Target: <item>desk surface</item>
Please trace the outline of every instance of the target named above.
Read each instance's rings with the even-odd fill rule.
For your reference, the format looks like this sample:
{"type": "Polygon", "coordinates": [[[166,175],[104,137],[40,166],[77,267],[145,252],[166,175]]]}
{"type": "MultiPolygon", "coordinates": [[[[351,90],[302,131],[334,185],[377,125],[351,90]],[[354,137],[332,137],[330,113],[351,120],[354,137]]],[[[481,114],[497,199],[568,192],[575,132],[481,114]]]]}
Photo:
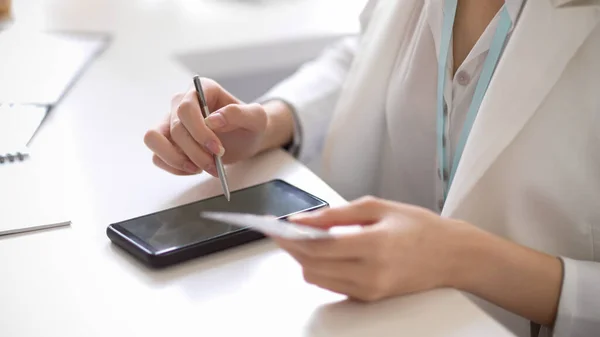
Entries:
{"type": "MultiPolygon", "coordinates": [[[[510,336],[506,331],[456,291],[442,290],[366,305],[344,302],[344,297],[310,286],[303,281],[300,268],[293,260],[266,240],[160,271],[150,271],[109,243],[104,230],[110,223],[218,194],[220,187],[218,180],[207,176],[177,177],[166,174],[152,166],[149,153],[142,143],[143,133],[168,112],[171,94],[189,87],[192,75],[173,59],[173,53],[190,50],[213,50],[237,45],[300,37],[342,34],[356,29],[355,18],[363,1],[333,0],[256,1],[162,0],[23,0],[15,2],[16,23],[42,29],[107,31],[112,34],[112,44],[92,65],[53,111],[33,144],[33,154],[51,170],[61,171],[72,227],[0,238],[0,336],[169,336],[197,334],[208,336],[375,336],[396,335],[400,332],[413,336],[510,336]]],[[[232,189],[236,189],[274,178],[282,178],[336,205],[345,201],[308,170],[284,153],[276,151],[229,168],[232,189]]]]}

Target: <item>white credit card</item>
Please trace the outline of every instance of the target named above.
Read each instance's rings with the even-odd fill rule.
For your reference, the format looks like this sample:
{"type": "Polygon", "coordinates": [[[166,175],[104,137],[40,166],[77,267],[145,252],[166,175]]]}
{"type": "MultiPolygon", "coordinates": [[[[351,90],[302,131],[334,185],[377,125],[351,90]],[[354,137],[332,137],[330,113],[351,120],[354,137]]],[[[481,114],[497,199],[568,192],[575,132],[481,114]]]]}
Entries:
{"type": "Polygon", "coordinates": [[[326,230],[311,227],[293,223],[270,216],[264,216],[240,213],[218,212],[202,212],[200,215],[201,217],[244,228],[247,227],[260,232],[268,236],[274,236],[287,239],[301,240],[312,239],[320,239],[333,238],[334,234],[326,230]]]}

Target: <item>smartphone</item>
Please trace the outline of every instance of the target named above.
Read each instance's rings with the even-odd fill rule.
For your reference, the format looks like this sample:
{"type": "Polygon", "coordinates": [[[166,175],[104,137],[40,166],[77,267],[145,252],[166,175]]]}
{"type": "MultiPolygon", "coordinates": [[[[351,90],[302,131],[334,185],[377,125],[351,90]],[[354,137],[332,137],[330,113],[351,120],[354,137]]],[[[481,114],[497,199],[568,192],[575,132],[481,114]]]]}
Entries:
{"type": "Polygon", "coordinates": [[[329,206],[327,202],[284,181],[278,179],[232,192],[230,202],[223,195],[195,202],[112,224],[107,227],[107,236],[115,244],[148,266],[155,268],[165,267],[265,238],[265,235],[248,227],[240,227],[201,217],[202,212],[232,212],[274,216],[279,219],[284,219],[295,213],[305,212],[329,206]]]}

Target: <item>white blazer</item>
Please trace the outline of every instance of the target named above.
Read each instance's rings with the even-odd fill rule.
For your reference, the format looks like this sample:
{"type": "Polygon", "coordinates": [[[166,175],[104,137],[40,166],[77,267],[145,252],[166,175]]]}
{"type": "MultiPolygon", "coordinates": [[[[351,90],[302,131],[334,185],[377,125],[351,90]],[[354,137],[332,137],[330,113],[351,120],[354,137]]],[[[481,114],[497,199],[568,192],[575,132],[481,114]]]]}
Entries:
{"type": "MultiPolygon", "coordinates": [[[[562,0],[528,0],[524,6],[518,23],[498,65],[468,140],[441,215],[462,219],[526,246],[562,257],[565,262],[565,271],[557,321],[554,327],[554,336],[600,336],[600,1],[562,0]]],[[[375,193],[376,180],[392,181],[403,178],[397,173],[380,167],[391,153],[380,146],[385,126],[385,109],[376,109],[384,105],[388,79],[398,57],[407,58],[406,42],[410,35],[400,33],[414,31],[415,20],[411,20],[423,7],[423,0],[380,0],[368,2],[369,23],[362,33],[362,39],[344,41],[276,87],[264,97],[280,97],[293,103],[302,132],[302,145],[299,158],[308,163],[334,188],[348,199],[375,193]]],[[[478,302],[521,335],[528,335],[528,322],[483,302],[478,302]]],[[[411,196],[397,190],[396,200],[411,200],[411,196]]],[[[402,134],[389,135],[393,141],[402,142],[402,134]]],[[[416,143],[413,151],[420,151],[416,143]]]]}

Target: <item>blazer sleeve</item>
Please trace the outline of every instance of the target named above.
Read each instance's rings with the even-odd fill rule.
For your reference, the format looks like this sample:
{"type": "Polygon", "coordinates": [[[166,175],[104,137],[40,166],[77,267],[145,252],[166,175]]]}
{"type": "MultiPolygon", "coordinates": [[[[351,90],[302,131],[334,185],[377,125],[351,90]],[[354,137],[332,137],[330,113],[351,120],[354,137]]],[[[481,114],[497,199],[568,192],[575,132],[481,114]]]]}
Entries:
{"type": "Polygon", "coordinates": [[[559,303],[557,317],[554,325],[553,334],[556,337],[579,337],[600,336],[600,262],[582,261],[574,260],[567,258],[562,258],[563,264],[563,283],[559,303]]]}
{"type": "Polygon", "coordinates": [[[361,31],[357,35],[343,38],[329,46],[315,59],[302,65],[293,75],[277,84],[261,97],[258,101],[263,103],[270,100],[280,100],[286,103],[293,113],[295,122],[294,129],[294,145],[289,151],[303,162],[309,162],[320,153],[332,118],[334,108],[340,94],[346,76],[349,71],[358,48],[361,36],[368,23],[377,0],[369,0],[361,13],[360,18],[361,31]]]}

